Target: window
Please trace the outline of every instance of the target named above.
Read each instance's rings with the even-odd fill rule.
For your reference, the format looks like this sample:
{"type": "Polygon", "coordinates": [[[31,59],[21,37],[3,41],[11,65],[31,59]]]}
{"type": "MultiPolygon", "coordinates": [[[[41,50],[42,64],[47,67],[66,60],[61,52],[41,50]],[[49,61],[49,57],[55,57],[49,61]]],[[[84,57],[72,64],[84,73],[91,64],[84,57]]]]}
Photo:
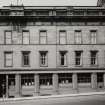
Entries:
{"type": "Polygon", "coordinates": [[[5,31],[5,44],[12,44],[12,31],[5,31]]]}
{"type": "Polygon", "coordinates": [[[103,73],[97,73],[97,82],[100,83],[98,82],[103,82],[104,81],[103,78],[103,73]]]}
{"type": "Polygon", "coordinates": [[[97,65],[97,51],[91,51],[91,65],[97,65]]]}
{"type": "Polygon", "coordinates": [[[68,73],[63,73],[58,75],[59,77],[59,84],[68,84],[72,83],[72,74],[68,73]]]}
{"type": "Polygon", "coordinates": [[[78,65],[82,65],[82,51],[75,51],[75,65],[80,66],[78,65]]]}
{"type": "Polygon", "coordinates": [[[24,30],[23,33],[23,44],[29,44],[29,39],[30,41],[29,36],[29,31],[28,30],[24,30]]]}
{"type": "Polygon", "coordinates": [[[8,67],[12,67],[13,65],[13,53],[11,52],[7,52],[3,53],[5,54],[4,58],[5,56],[5,66],[8,67]]]}
{"type": "Polygon", "coordinates": [[[40,74],[39,79],[40,77],[40,85],[44,85],[48,86],[52,85],[52,74],[40,74]]]}
{"type": "Polygon", "coordinates": [[[60,66],[67,66],[67,51],[60,51],[60,66]]]}
{"type": "Polygon", "coordinates": [[[83,73],[79,74],[78,74],[77,78],[78,76],[78,83],[91,83],[91,74],[86,73],[88,74],[83,73]]]}
{"type": "Polygon", "coordinates": [[[14,74],[10,74],[9,76],[8,74],[8,83],[10,89],[12,86],[15,86],[15,75],[14,74]]]}
{"type": "Polygon", "coordinates": [[[21,85],[26,87],[27,86],[34,86],[34,75],[32,74],[22,74],[21,77],[21,85]]]}
{"type": "Polygon", "coordinates": [[[40,51],[40,66],[47,66],[47,62],[48,64],[47,59],[48,61],[47,54],[49,52],[45,51],[40,51]]]}
{"type": "Polygon", "coordinates": [[[43,31],[40,31],[39,35],[40,33],[40,44],[46,44],[47,42],[47,31],[45,30],[41,30],[43,31]]]}
{"type": "Polygon", "coordinates": [[[82,42],[82,35],[81,30],[75,30],[75,43],[77,44],[81,44],[82,42]]]}
{"type": "Polygon", "coordinates": [[[96,44],[97,31],[95,30],[91,30],[90,33],[91,40],[91,44],[96,44]]]}
{"type": "Polygon", "coordinates": [[[23,51],[22,53],[23,57],[22,55],[23,59],[22,62],[23,66],[29,66],[30,64],[29,60],[29,56],[30,52],[28,51],[23,51]]]}
{"type": "Polygon", "coordinates": [[[59,31],[60,40],[60,44],[66,44],[66,31],[61,30],[63,31],[59,31]]]}

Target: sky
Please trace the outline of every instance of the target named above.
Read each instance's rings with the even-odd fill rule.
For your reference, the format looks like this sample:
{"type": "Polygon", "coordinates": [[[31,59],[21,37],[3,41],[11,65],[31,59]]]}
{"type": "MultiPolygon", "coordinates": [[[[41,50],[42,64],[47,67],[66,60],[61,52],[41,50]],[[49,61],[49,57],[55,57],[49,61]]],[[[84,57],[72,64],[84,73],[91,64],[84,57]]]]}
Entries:
{"type": "MultiPolygon", "coordinates": [[[[97,1],[99,0],[18,0],[20,5],[22,2],[24,5],[35,6],[55,6],[53,5],[58,6],[64,6],[62,5],[67,6],[96,6],[97,5],[97,1]]],[[[12,3],[13,4],[17,4],[17,0],[0,0],[0,7],[3,6],[7,6],[11,4],[12,3]]]]}

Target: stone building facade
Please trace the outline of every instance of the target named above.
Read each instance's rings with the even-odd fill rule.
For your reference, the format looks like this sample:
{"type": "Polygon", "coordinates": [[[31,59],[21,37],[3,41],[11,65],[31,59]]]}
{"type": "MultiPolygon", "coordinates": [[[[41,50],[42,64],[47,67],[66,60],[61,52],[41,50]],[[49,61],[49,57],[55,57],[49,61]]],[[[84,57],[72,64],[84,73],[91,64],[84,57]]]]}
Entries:
{"type": "Polygon", "coordinates": [[[105,9],[103,0],[98,0],[97,6],[25,6],[21,5],[15,6],[14,5],[1,7],[0,10],[0,97],[17,97],[42,95],[63,94],[78,93],[82,92],[105,91],[105,9]]]}

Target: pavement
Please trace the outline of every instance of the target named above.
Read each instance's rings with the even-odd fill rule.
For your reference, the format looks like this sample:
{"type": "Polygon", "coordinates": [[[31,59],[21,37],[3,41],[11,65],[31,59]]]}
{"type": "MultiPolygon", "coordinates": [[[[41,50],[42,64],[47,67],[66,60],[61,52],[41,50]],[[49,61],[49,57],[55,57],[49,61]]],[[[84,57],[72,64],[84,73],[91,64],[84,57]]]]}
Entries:
{"type": "Polygon", "coordinates": [[[1,97],[0,102],[7,101],[17,101],[28,100],[32,100],[35,99],[33,100],[38,99],[47,99],[51,98],[49,99],[54,98],[58,98],[69,97],[73,97],[84,96],[97,95],[105,95],[105,92],[91,92],[89,93],[84,93],[72,94],[58,95],[44,96],[40,96],[26,97],[12,98],[2,98],[1,97]]]}

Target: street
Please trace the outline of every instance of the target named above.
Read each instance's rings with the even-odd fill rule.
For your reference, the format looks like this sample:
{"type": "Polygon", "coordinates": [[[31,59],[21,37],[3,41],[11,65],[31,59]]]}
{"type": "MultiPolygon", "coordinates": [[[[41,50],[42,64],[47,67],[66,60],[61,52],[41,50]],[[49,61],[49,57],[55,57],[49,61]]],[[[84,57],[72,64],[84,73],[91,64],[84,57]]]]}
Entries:
{"type": "Polygon", "coordinates": [[[93,95],[91,96],[85,96],[71,97],[57,98],[42,99],[38,99],[34,100],[35,99],[31,100],[28,100],[14,101],[0,102],[0,105],[105,105],[105,95],[93,95]]]}

